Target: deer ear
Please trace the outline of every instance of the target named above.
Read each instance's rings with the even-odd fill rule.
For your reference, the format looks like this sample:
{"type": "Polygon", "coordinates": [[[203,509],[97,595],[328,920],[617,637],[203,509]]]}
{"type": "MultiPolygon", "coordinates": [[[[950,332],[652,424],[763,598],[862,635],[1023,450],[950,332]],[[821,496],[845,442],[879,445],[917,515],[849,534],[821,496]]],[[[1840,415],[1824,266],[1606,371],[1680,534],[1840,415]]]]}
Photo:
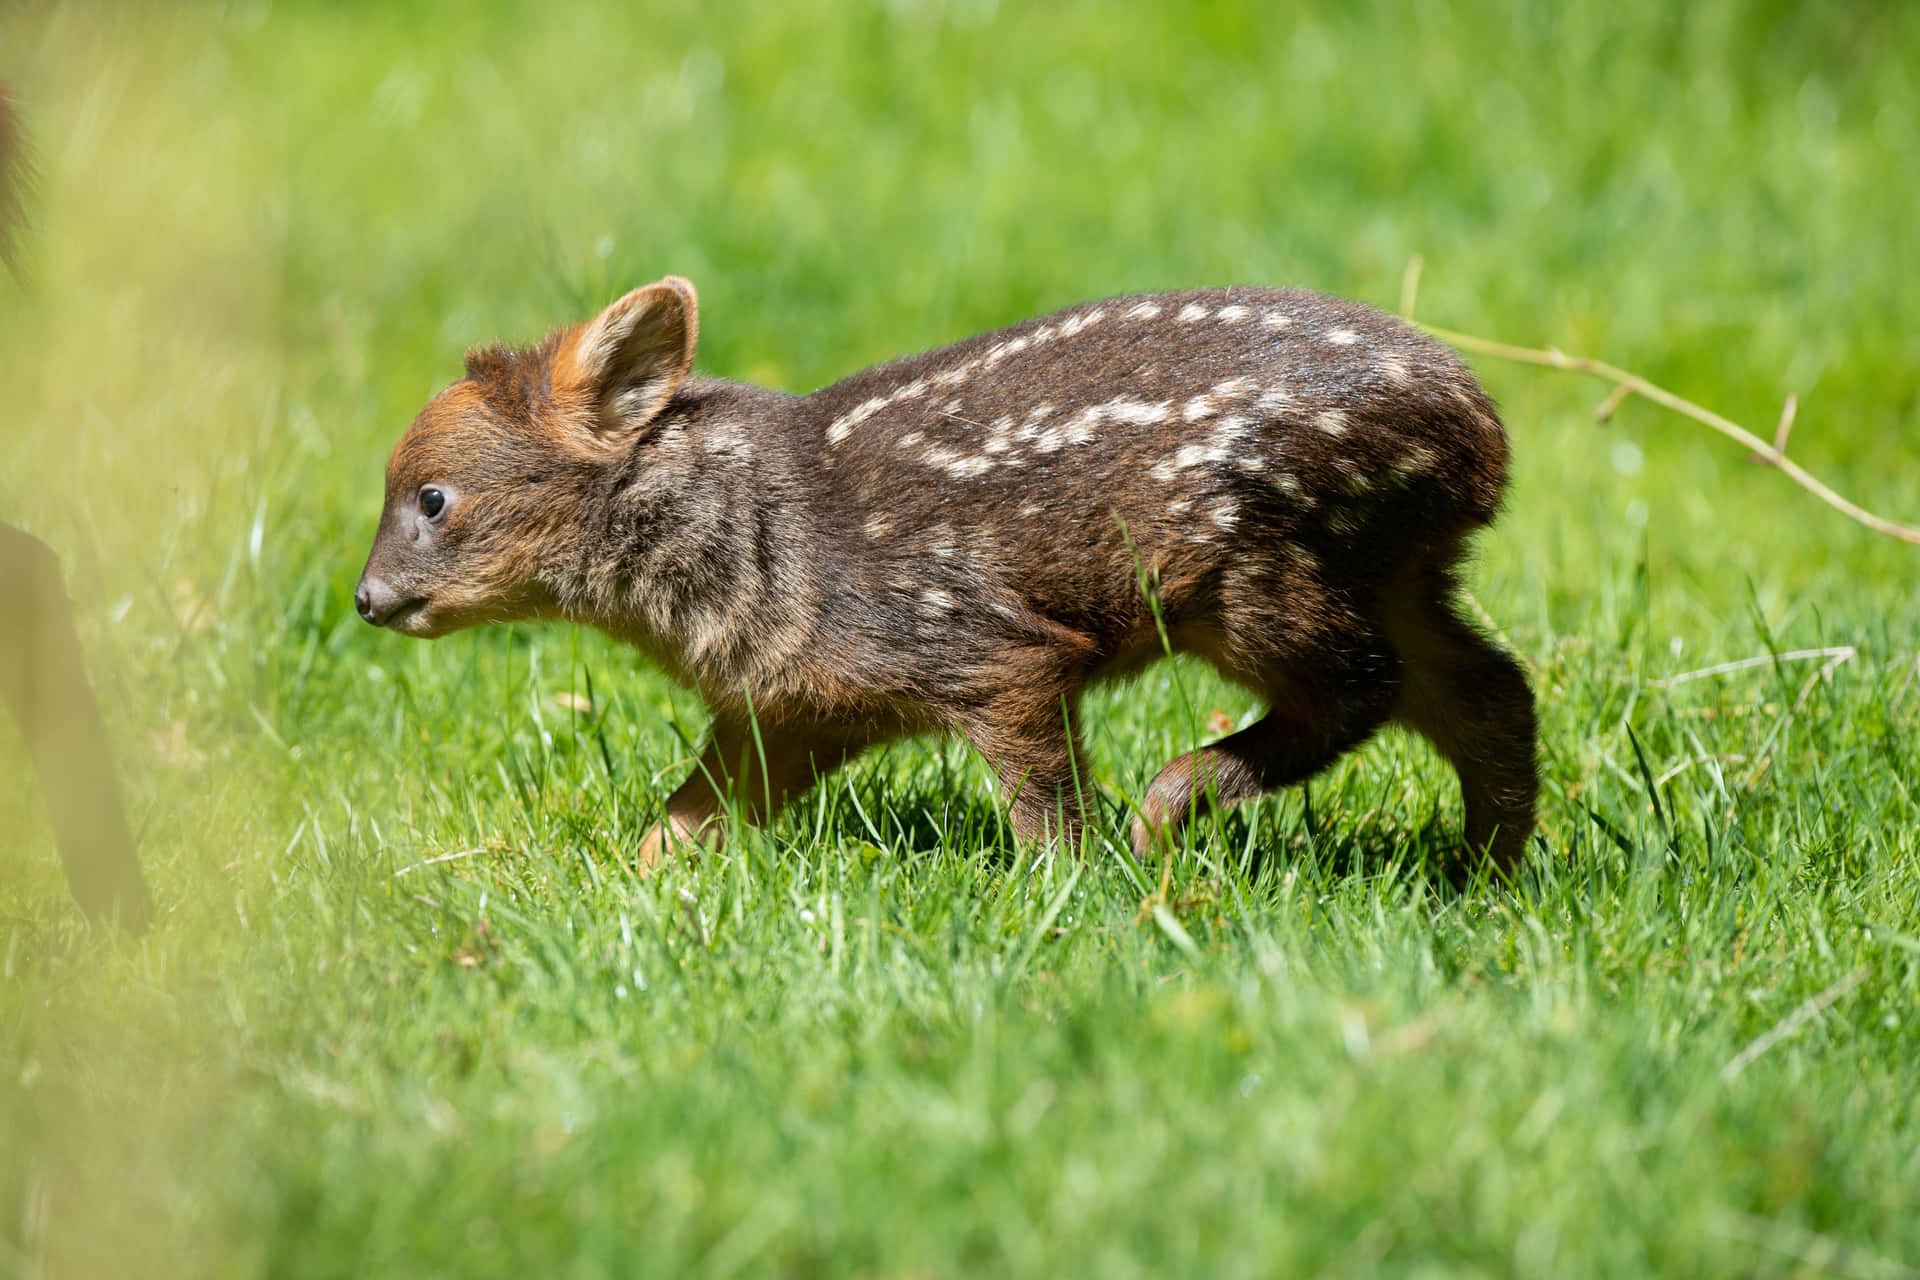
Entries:
{"type": "Polygon", "coordinates": [[[690,281],[672,276],[629,292],[570,335],[553,370],[555,394],[586,404],[595,415],[595,432],[603,437],[638,431],[658,415],[690,371],[697,334],[697,296],[690,281]]]}

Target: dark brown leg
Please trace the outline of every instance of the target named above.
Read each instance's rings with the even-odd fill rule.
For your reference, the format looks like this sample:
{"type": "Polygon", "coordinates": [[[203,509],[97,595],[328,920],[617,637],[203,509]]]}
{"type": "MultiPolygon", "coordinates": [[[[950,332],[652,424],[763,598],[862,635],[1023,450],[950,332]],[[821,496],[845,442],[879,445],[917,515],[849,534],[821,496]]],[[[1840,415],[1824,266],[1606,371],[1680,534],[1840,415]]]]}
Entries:
{"type": "Polygon", "coordinates": [[[1286,686],[1276,693],[1272,708],[1260,721],[1213,744],[1169,761],[1150,783],[1132,832],[1135,856],[1145,856],[1157,842],[1173,842],[1201,808],[1211,803],[1224,808],[1277,788],[1305,781],[1372,735],[1388,716],[1396,686],[1393,658],[1381,649],[1366,649],[1330,659],[1315,672],[1315,685],[1286,686]]]}
{"type": "Polygon", "coordinates": [[[74,898],[92,919],[118,918],[122,925],[136,934],[148,926],[152,909],[123,810],[103,724],[88,682],[64,587],[53,553],[37,540],[16,529],[0,525],[0,692],[18,720],[34,759],[74,898]]]}
{"type": "Polygon", "coordinates": [[[650,870],[666,856],[673,842],[721,838],[730,798],[736,798],[741,818],[755,825],[763,823],[868,744],[839,728],[760,726],[757,742],[752,726],[729,718],[716,718],[698,765],[668,800],[664,820],[644,836],[636,856],[643,870],[650,870]]]}
{"type": "Polygon", "coordinates": [[[1456,614],[1450,582],[1442,575],[1431,575],[1419,590],[1397,597],[1388,617],[1389,633],[1405,664],[1406,676],[1394,719],[1426,737],[1458,773],[1464,799],[1466,839],[1473,852],[1488,855],[1497,869],[1509,870],[1519,862],[1534,826],[1537,790],[1536,725],[1533,697],[1520,664],[1456,614]]]}
{"type": "Polygon", "coordinates": [[[995,770],[1017,841],[1050,842],[1078,851],[1092,786],[1077,726],[1077,698],[1067,681],[1050,682],[1060,692],[1054,696],[1026,690],[995,701],[967,716],[964,728],[966,737],[995,770]]]}

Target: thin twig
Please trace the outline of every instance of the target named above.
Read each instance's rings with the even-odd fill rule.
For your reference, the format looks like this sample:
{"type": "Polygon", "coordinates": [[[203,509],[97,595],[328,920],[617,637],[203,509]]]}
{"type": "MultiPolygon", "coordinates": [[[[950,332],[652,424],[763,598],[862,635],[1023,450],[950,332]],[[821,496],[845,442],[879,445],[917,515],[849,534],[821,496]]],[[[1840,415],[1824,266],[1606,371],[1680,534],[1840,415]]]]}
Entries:
{"type": "Polygon", "coordinates": [[[1632,389],[1623,383],[1615,387],[1594,411],[1594,417],[1597,422],[1606,422],[1618,407],[1632,394],[1632,389]]]}
{"type": "Polygon", "coordinates": [[[391,878],[396,878],[428,866],[474,855],[486,852],[484,848],[471,848],[439,855],[405,867],[395,872],[391,878]]]}
{"type": "Polygon", "coordinates": [[[1863,965],[1854,969],[1837,982],[1801,1004],[1773,1027],[1758,1037],[1725,1065],[1721,1073],[1722,1081],[1730,1083],[1749,1065],[1777,1044],[1791,1036],[1803,1025],[1823,1012],[1862,983],[1870,971],[1869,966],[1863,965]]]}
{"type": "MultiPolygon", "coordinates": [[[[1852,520],[1880,533],[1920,547],[1920,527],[1899,523],[1880,516],[1843,497],[1785,455],[1784,444],[1798,400],[1790,397],[1773,445],[1725,417],[1661,387],[1636,374],[1590,357],[1572,356],[1553,348],[1526,348],[1485,339],[1414,321],[1429,334],[1463,350],[1508,360],[1587,374],[1612,382],[1618,390],[1600,406],[1608,414],[1626,395],[1637,395],[1702,424],[1747,448],[1757,461],[1778,469],[1795,483],[1852,520]]],[[[1410,320],[1414,289],[1403,284],[1403,315],[1410,320]]],[[[1418,273],[1409,263],[1410,285],[1417,287],[1418,273]]]]}
{"type": "Polygon", "coordinates": [[[1797,394],[1790,393],[1784,402],[1781,417],[1777,426],[1774,441],[1774,451],[1779,454],[1784,453],[1788,437],[1793,425],[1797,409],[1797,394]]]}
{"type": "Polygon", "coordinates": [[[1822,659],[1829,666],[1837,666],[1855,657],[1857,652],[1852,645],[1824,648],[1796,650],[1773,655],[1763,655],[1718,664],[1650,682],[1652,687],[1667,689],[1695,680],[1783,662],[1822,659]]]}
{"type": "Polygon", "coordinates": [[[1703,764],[1716,763],[1746,763],[1747,757],[1739,752],[1726,754],[1702,754],[1681,761],[1664,772],[1654,780],[1654,788],[1658,790],[1675,777],[1690,769],[1703,764]]]}

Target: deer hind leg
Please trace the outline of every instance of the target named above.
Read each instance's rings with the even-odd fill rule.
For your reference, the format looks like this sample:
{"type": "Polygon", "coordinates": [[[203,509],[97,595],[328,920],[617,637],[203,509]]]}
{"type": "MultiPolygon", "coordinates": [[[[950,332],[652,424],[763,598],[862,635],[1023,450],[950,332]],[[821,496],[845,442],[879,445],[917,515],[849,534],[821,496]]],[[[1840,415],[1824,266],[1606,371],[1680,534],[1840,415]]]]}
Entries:
{"type": "Polygon", "coordinates": [[[1368,738],[1388,719],[1398,688],[1398,661],[1382,640],[1364,635],[1347,637],[1340,650],[1287,658],[1288,676],[1268,679],[1270,710],[1261,720],[1215,743],[1175,758],[1161,769],[1148,788],[1132,830],[1135,855],[1145,855],[1159,841],[1172,842],[1195,816],[1211,805],[1224,808],[1275,789],[1307,780],[1368,738]]]}
{"type": "Polygon", "coordinates": [[[1533,827],[1538,786],[1536,756],[1537,732],[1532,692],[1518,662],[1457,614],[1454,583],[1447,572],[1430,569],[1390,599],[1386,613],[1387,629],[1404,665],[1405,677],[1393,718],[1428,739],[1458,774],[1464,800],[1466,839],[1473,850],[1489,857],[1497,870],[1509,870],[1520,860],[1533,827]]]}

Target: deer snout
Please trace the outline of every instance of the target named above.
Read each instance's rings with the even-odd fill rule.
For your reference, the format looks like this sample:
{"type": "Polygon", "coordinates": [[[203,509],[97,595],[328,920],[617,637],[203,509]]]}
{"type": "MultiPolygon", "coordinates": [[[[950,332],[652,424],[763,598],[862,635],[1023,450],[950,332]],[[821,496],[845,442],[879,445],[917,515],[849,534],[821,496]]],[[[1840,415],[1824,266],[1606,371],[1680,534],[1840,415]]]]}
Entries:
{"type": "Polygon", "coordinates": [[[360,616],[370,624],[378,626],[386,622],[404,603],[400,594],[379,577],[369,574],[362,577],[355,592],[355,605],[360,616]]]}

